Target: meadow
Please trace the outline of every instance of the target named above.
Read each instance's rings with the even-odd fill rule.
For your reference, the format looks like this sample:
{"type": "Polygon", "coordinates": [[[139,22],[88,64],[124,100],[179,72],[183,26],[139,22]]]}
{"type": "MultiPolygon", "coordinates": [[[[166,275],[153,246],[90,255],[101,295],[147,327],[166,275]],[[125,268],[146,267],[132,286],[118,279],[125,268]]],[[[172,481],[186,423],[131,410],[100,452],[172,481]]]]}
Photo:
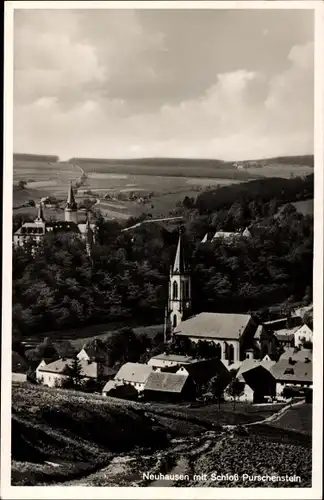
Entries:
{"type": "MultiPolygon", "coordinates": [[[[70,182],[76,183],[84,173],[78,193],[78,202],[86,198],[97,199],[96,209],[100,210],[106,218],[123,220],[143,214],[150,214],[154,217],[168,216],[185,197],[194,198],[203,190],[264,177],[283,177],[302,176],[314,171],[309,157],[261,160],[256,166],[247,166],[243,169],[237,169],[232,163],[215,160],[151,158],[128,160],[102,160],[75,158],[65,162],[52,162],[41,159],[37,160],[20,156],[14,158],[14,170],[13,177],[16,184],[23,179],[27,184],[24,190],[14,189],[14,206],[20,215],[31,215],[35,214],[28,206],[18,210],[21,205],[31,199],[37,200],[42,197],[52,195],[64,202],[70,182]]],[[[49,209],[50,218],[62,218],[62,211],[49,209]]]]}

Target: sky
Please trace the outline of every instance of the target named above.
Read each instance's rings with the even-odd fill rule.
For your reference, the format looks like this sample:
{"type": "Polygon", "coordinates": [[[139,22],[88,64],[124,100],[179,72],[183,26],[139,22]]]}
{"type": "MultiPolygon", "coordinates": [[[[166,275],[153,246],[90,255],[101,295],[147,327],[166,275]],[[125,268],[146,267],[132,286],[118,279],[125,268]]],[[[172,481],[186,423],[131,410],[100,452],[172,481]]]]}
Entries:
{"type": "Polygon", "coordinates": [[[274,156],[313,153],[314,45],[313,12],[309,10],[113,10],[28,10],[18,9],[14,15],[14,151],[21,153],[56,154],[63,160],[72,157],[120,158],[139,157],[165,157],[214,158],[226,160],[240,160],[274,156]]]}

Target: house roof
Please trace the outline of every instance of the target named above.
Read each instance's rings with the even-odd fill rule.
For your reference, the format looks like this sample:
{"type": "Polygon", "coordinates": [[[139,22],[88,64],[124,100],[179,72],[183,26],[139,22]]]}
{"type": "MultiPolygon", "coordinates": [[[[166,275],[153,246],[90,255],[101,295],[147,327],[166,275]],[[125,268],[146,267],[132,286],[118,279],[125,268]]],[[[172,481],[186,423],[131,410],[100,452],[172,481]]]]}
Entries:
{"type": "Polygon", "coordinates": [[[300,361],[304,361],[306,358],[311,359],[313,358],[313,354],[312,350],[308,349],[297,349],[293,347],[291,347],[286,349],[280,357],[280,361],[282,359],[287,359],[292,358],[293,360],[300,361]]]}
{"type": "Polygon", "coordinates": [[[182,390],[188,378],[188,374],[181,374],[181,375],[168,372],[151,372],[145,384],[144,390],[158,391],[162,392],[181,393],[182,390]]]}
{"type": "Polygon", "coordinates": [[[122,366],[116,374],[115,379],[120,380],[124,380],[130,382],[145,383],[149,375],[153,371],[153,367],[145,364],[128,362],[122,366]]]}
{"type": "Polygon", "coordinates": [[[303,361],[296,361],[292,364],[290,364],[288,359],[281,359],[270,369],[270,373],[272,374],[277,381],[281,381],[295,383],[306,383],[304,382],[312,383],[312,361],[307,362],[303,361]]]}
{"type": "Polygon", "coordinates": [[[181,374],[181,370],[185,369],[191,377],[196,383],[204,383],[209,381],[213,377],[218,374],[223,378],[227,377],[230,373],[223,363],[219,358],[211,358],[209,359],[197,360],[193,363],[187,364],[183,364],[176,374],[181,374]]]}
{"type": "Polygon", "coordinates": [[[82,347],[78,354],[80,354],[81,351],[85,351],[89,358],[95,360],[101,359],[102,360],[107,358],[108,357],[108,353],[104,351],[104,350],[100,348],[95,346],[96,345],[92,345],[86,346],[86,345],[82,347]]]}
{"type": "Polygon", "coordinates": [[[278,341],[285,342],[290,342],[294,340],[294,333],[290,332],[290,333],[280,331],[277,333],[275,333],[275,335],[278,340],[278,341]]]}
{"type": "Polygon", "coordinates": [[[161,360],[179,363],[180,364],[192,363],[198,361],[193,358],[194,357],[182,355],[169,354],[163,353],[164,354],[159,354],[151,358],[150,361],[155,360],[161,360]]]}
{"type": "Polygon", "coordinates": [[[193,337],[234,340],[239,340],[245,331],[251,320],[251,316],[244,314],[235,314],[217,313],[203,312],[188,319],[180,323],[174,330],[174,334],[179,335],[183,335],[193,337]]]}
{"type": "Polygon", "coordinates": [[[114,389],[119,386],[123,386],[124,385],[123,382],[115,380],[109,380],[105,385],[102,391],[103,392],[109,392],[109,391],[114,389]]]}
{"type": "MultiPolygon", "coordinates": [[[[67,366],[71,366],[73,362],[73,358],[65,359],[61,358],[38,369],[39,372],[45,372],[63,374],[67,366]]],[[[82,360],[78,360],[81,367],[81,376],[86,377],[93,378],[97,378],[98,374],[98,363],[94,362],[89,363],[88,361],[82,360]]]]}
{"type": "Polygon", "coordinates": [[[216,231],[212,239],[212,241],[215,239],[221,238],[228,239],[237,237],[242,235],[240,233],[232,232],[216,231]]]}

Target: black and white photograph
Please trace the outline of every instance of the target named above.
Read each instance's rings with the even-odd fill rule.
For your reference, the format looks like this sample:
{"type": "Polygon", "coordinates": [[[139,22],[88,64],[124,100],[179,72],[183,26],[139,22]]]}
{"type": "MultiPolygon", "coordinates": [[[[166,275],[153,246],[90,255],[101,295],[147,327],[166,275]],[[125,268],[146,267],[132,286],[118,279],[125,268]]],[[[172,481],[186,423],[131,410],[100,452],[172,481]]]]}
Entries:
{"type": "MultiPolygon", "coordinates": [[[[143,3],[71,2],[68,8],[61,2],[12,2],[7,7],[7,31],[11,26],[12,57],[6,56],[4,191],[2,386],[2,478],[9,498],[116,498],[125,487],[127,498],[189,498],[217,487],[224,498],[239,498],[245,488],[250,498],[320,498],[322,428],[314,425],[314,412],[321,421],[323,279],[322,240],[323,203],[322,96],[318,89],[322,42],[318,36],[323,5],[313,2],[277,2],[255,3],[211,2],[161,2],[143,3]]],[[[209,499],[221,494],[206,493],[209,499]]]]}

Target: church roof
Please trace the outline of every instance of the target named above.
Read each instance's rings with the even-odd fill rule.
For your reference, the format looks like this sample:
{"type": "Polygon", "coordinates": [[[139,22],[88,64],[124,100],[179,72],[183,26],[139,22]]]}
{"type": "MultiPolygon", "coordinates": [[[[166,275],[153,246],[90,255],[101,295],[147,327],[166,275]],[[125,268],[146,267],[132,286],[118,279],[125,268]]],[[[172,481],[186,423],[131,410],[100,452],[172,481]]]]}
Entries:
{"type": "Polygon", "coordinates": [[[185,261],[183,243],[182,234],[180,231],[178,242],[175,259],[173,267],[173,273],[182,273],[186,272],[187,269],[185,261]]]}
{"type": "Polygon", "coordinates": [[[174,330],[174,334],[178,335],[182,335],[190,337],[221,339],[235,340],[239,340],[252,320],[251,315],[243,314],[233,314],[219,313],[203,312],[188,319],[180,323],[174,330]]]}

